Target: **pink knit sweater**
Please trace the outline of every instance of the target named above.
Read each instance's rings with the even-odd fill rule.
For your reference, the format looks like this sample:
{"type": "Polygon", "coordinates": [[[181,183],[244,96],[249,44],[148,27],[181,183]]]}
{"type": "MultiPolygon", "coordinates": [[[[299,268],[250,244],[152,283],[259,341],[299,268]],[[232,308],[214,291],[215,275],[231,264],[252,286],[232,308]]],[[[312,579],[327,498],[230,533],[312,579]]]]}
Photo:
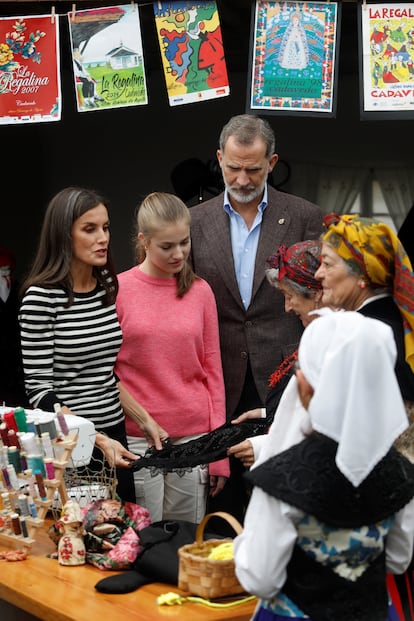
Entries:
{"type": "MultiPolygon", "coordinates": [[[[176,296],[176,280],[172,278],[157,278],[146,275],[137,266],[119,275],[119,290],[116,306],[123,334],[123,343],[119,352],[115,368],[115,372],[126,388],[133,396],[173,438],[209,432],[225,422],[225,396],[220,351],[216,302],[210,286],[203,280],[197,279],[187,294],[182,299],[176,296]]],[[[210,465],[210,474],[228,476],[227,460],[210,465]]],[[[127,417],[126,421],[127,435],[142,436],[140,428],[127,417]]]]}

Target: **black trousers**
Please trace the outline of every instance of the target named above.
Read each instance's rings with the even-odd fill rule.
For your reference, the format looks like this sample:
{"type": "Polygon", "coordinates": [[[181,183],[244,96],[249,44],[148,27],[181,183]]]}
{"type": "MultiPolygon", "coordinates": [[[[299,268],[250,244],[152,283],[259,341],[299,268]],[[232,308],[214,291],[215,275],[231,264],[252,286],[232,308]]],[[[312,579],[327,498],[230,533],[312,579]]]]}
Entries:
{"type": "MultiPolygon", "coordinates": [[[[250,488],[244,479],[244,475],[246,469],[240,460],[234,457],[230,457],[230,476],[223,490],[214,498],[209,497],[207,503],[207,512],[224,511],[231,514],[243,525],[245,512],[250,498],[250,488]]],[[[238,404],[231,418],[236,418],[245,411],[259,407],[263,407],[263,404],[258,393],[251,370],[250,363],[248,365],[245,380],[241,396],[238,404]]],[[[212,518],[209,522],[212,532],[228,537],[234,537],[234,532],[232,528],[219,518],[212,518]]]]}

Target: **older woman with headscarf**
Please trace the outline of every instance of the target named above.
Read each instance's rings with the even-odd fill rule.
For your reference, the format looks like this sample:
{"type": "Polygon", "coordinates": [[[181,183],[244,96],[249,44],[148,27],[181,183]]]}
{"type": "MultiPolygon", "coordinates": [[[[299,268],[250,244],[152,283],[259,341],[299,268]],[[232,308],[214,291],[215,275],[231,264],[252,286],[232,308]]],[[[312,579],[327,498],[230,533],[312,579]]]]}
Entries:
{"type": "MultiPolygon", "coordinates": [[[[387,323],[392,328],[397,347],[396,375],[410,420],[414,422],[414,277],[410,261],[396,234],[384,223],[357,215],[342,215],[330,214],[323,219],[326,230],[322,237],[323,245],[321,265],[315,276],[321,281],[323,288],[323,302],[348,310],[355,310],[366,316],[372,317],[387,323]]],[[[405,454],[414,461],[414,426],[397,442],[405,454]]]]}
{"type": "Polygon", "coordinates": [[[297,381],[299,396],[308,413],[312,431],[303,441],[259,465],[255,464],[246,477],[254,487],[246,515],[243,533],[234,540],[236,575],[245,590],[261,598],[254,614],[254,621],[312,620],[316,621],[345,621],[361,619],[365,621],[389,621],[396,618],[386,589],[386,572],[400,573],[405,571],[410,561],[414,538],[414,465],[393,447],[393,442],[408,425],[403,401],[393,370],[396,358],[396,346],[390,326],[355,312],[329,312],[305,328],[299,347],[297,381]]]}
{"type": "MultiPolygon", "coordinates": [[[[323,245],[321,265],[316,274],[323,287],[323,301],[348,310],[357,310],[360,314],[383,321],[392,328],[397,348],[395,371],[409,420],[410,426],[396,441],[395,445],[409,460],[414,461],[414,275],[409,258],[399,239],[390,227],[379,221],[354,215],[342,215],[330,214],[323,219],[326,232],[322,235],[323,245]]],[[[405,576],[396,576],[389,581],[393,583],[393,597],[395,601],[400,600],[400,620],[412,621],[412,600],[414,596],[413,563],[405,576]]],[[[376,361],[372,360],[367,362],[375,368],[376,361]]],[[[349,377],[344,374],[344,381],[349,377]]]]}
{"type": "MultiPolygon", "coordinates": [[[[265,413],[258,409],[248,411],[232,421],[235,425],[247,419],[261,416],[264,413],[270,425],[277,411],[277,416],[270,428],[268,435],[250,438],[230,448],[228,454],[239,458],[246,467],[250,467],[257,458],[264,459],[303,438],[303,431],[306,427],[307,416],[296,396],[295,380],[293,374],[293,367],[297,359],[297,344],[292,344],[292,350],[269,378],[269,391],[266,402],[265,413]]],[[[269,267],[266,271],[267,280],[284,294],[285,302],[285,311],[295,313],[300,319],[305,328],[316,315],[308,314],[321,306],[322,287],[320,282],[315,279],[315,273],[320,265],[322,244],[319,240],[308,240],[289,246],[280,246],[277,252],[267,260],[269,267]]]]}

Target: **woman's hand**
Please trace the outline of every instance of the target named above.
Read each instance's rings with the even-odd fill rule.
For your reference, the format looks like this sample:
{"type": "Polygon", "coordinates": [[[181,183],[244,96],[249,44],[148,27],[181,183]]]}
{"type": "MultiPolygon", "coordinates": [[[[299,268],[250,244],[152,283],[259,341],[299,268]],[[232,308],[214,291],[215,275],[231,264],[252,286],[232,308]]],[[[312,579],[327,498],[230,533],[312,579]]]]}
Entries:
{"type": "Polygon", "coordinates": [[[120,395],[120,400],[124,413],[140,427],[150,447],[154,447],[158,450],[162,449],[162,442],[169,438],[168,433],[155,421],[141,404],[137,402],[129,392],[123,385],[122,382],[118,382],[118,387],[120,395]]]}
{"type": "Polygon", "coordinates": [[[246,420],[253,419],[262,418],[262,408],[254,408],[256,409],[246,411],[239,416],[231,420],[232,424],[238,424],[246,420]]]}
{"type": "Polygon", "coordinates": [[[251,467],[255,459],[253,447],[251,441],[247,439],[229,448],[227,452],[228,456],[232,455],[237,458],[240,459],[244,466],[247,468],[251,467]]]}
{"type": "Polygon", "coordinates": [[[222,491],[226,483],[227,479],[226,477],[214,475],[210,475],[209,480],[209,496],[214,497],[222,491]]]}
{"type": "Polygon", "coordinates": [[[111,438],[101,433],[97,433],[95,441],[96,446],[98,446],[105,456],[105,458],[111,467],[127,468],[131,466],[132,462],[136,461],[139,457],[128,450],[118,441],[111,438]]]}

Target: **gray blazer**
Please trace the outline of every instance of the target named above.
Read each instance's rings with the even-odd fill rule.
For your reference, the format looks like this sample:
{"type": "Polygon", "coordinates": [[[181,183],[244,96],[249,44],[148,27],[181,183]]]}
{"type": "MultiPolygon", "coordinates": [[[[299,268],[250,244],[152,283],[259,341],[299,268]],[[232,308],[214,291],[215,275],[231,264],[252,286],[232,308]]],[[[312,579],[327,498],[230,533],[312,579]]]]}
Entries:
{"type": "Polygon", "coordinates": [[[249,357],[255,382],[260,396],[264,403],[268,389],[268,378],[281,361],[296,348],[302,331],[302,325],[298,318],[284,311],[284,296],[268,283],[265,276],[266,260],[282,244],[291,245],[299,241],[310,239],[318,239],[322,231],[322,213],[319,207],[301,198],[277,191],[268,185],[268,205],[264,212],[257,252],[251,303],[246,311],[244,307],[240,295],[235,273],[230,236],[229,218],[223,207],[223,194],[191,208],[191,238],[192,242],[191,259],[195,272],[209,283],[215,294],[218,310],[222,361],[226,391],[227,415],[230,419],[240,399],[249,357]]]}

